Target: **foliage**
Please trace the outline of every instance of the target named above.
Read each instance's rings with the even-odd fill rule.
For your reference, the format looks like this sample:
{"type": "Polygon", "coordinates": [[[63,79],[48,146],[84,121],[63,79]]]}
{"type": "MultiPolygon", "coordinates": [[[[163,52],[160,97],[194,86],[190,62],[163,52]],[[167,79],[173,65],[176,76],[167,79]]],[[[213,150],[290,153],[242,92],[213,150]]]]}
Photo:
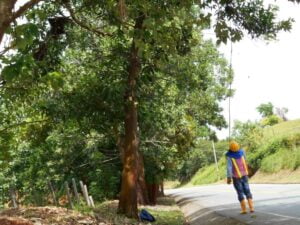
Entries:
{"type": "MultiPolygon", "coordinates": [[[[128,43],[105,38],[101,39],[89,33],[84,33],[77,27],[70,27],[66,30],[67,48],[60,38],[53,40],[42,61],[34,61],[32,52],[40,46],[39,41],[16,54],[10,61],[28,56],[31,60],[25,66],[26,70],[20,69],[19,75],[7,81],[6,88],[1,92],[5,99],[14,98],[14,102],[4,102],[3,107],[11,108],[15,113],[11,121],[33,121],[9,130],[18,141],[11,150],[14,154],[12,159],[13,165],[7,172],[8,176],[14,172],[17,181],[16,190],[25,190],[19,193],[28,196],[28,201],[43,205],[46,199],[32,200],[34,193],[49,193],[45,176],[54,182],[56,188],[61,189],[63,182],[72,178],[86,182],[96,200],[115,197],[119,190],[121,165],[117,143],[123,132],[122,124],[123,116],[122,110],[125,79],[123,74],[127,67],[126,54],[128,43]],[[17,92],[12,92],[21,82],[25,82],[22,89],[17,92]],[[102,59],[95,62],[95,58],[102,59]]],[[[217,102],[226,97],[228,84],[231,79],[227,65],[210,41],[203,41],[201,35],[195,34],[195,42],[200,43],[184,55],[169,55],[167,65],[162,64],[159,68],[154,64],[161,56],[143,58],[145,66],[138,84],[140,129],[141,135],[141,150],[144,154],[147,180],[157,182],[175,171],[179,163],[193,147],[196,138],[210,134],[209,125],[220,127],[225,126],[225,119],[220,115],[221,109],[217,102]]],[[[11,117],[7,110],[2,119],[11,117]]],[[[19,64],[24,67],[23,61],[19,64]]]]}
{"type": "MultiPolygon", "coordinates": [[[[190,153],[187,158],[182,164],[177,172],[179,180],[181,183],[185,183],[191,180],[192,176],[193,178],[198,171],[199,174],[198,170],[205,167],[215,163],[214,155],[213,151],[212,142],[207,140],[201,140],[197,142],[197,143],[194,150],[190,152],[190,153]]],[[[215,143],[216,156],[218,161],[222,159],[225,151],[227,150],[227,145],[228,145],[227,141],[223,141],[215,143]]],[[[196,179],[198,178],[194,178],[192,179],[196,179]]],[[[198,176],[197,174],[196,177],[198,176]]]]}
{"type": "Polygon", "coordinates": [[[300,164],[300,148],[296,148],[298,149],[293,149],[292,151],[289,149],[281,149],[275,153],[266,157],[266,158],[262,160],[260,170],[263,172],[270,173],[274,173],[278,172],[283,169],[292,170],[299,168],[300,164]]]}
{"type": "Polygon", "coordinates": [[[174,57],[166,69],[163,81],[161,73],[152,75],[151,83],[140,84],[147,90],[153,84],[159,86],[159,93],[155,94],[153,90],[149,93],[147,92],[140,97],[140,116],[141,120],[140,127],[143,134],[141,137],[141,149],[145,157],[146,175],[147,179],[153,179],[154,175],[161,177],[168,175],[177,170],[177,166],[182,159],[186,159],[186,155],[193,151],[199,137],[205,137],[210,135],[211,131],[208,125],[220,127],[225,126],[225,119],[220,115],[221,109],[218,105],[218,101],[224,98],[227,94],[227,86],[231,79],[226,66],[226,62],[222,59],[214,48],[211,42],[204,42],[198,47],[192,48],[190,53],[183,57],[174,57]],[[215,75],[212,71],[221,71],[215,75]],[[181,72],[176,77],[176,71],[181,72]],[[212,60],[206,61],[207,57],[212,60]],[[164,105],[163,110],[160,105],[164,105]]]}
{"type": "Polygon", "coordinates": [[[271,102],[267,102],[269,103],[262,104],[257,107],[258,112],[263,116],[261,123],[264,126],[271,126],[281,122],[287,120],[285,114],[286,114],[288,110],[285,108],[276,108],[277,114],[278,115],[274,114],[274,107],[272,103],[271,102]]]}
{"type": "Polygon", "coordinates": [[[251,154],[250,153],[248,157],[250,165],[256,170],[260,168],[265,172],[277,172],[282,169],[295,169],[299,167],[299,142],[300,138],[299,134],[293,136],[274,139],[269,143],[264,145],[251,154]]]}
{"type": "Polygon", "coordinates": [[[266,103],[263,103],[261,104],[256,108],[259,113],[260,113],[263,118],[266,117],[268,117],[274,115],[274,107],[272,103],[270,102],[266,103]]]}
{"type": "Polygon", "coordinates": [[[262,126],[272,126],[279,123],[283,121],[280,117],[274,114],[272,115],[271,115],[267,117],[263,118],[261,122],[262,126]]]}
{"type": "Polygon", "coordinates": [[[232,137],[237,140],[244,149],[254,149],[258,148],[263,138],[263,130],[261,126],[258,123],[249,121],[244,122],[244,123],[240,121],[235,121],[234,124],[233,128],[232,137]]]}

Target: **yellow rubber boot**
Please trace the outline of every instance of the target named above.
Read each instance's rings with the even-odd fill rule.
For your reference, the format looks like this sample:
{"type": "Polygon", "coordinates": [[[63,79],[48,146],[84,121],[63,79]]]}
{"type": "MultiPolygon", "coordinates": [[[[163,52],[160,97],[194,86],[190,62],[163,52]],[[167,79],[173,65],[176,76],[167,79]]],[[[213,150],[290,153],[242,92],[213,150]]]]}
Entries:
{"type": "Polygon", "coordinates": [[[251,214],[252,213],[254,212],[254,208],[253,201],[250,197],[248,200],[248,203],[251,214]]]}
{"type": "Polygon", "coordinates": [[[246,200],[245,199],[240,202],[241,208],[241,212],[239,213],[243,214],[247,214],[246,205],[246,200]]]}

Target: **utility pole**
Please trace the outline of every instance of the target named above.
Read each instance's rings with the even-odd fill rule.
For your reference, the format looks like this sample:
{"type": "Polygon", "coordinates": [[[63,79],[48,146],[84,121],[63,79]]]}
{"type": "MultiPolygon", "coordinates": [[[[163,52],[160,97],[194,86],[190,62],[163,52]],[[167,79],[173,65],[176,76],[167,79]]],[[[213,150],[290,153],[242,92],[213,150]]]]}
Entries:
{"type": "Polygon", "coordinates": [[[217,160],[215,148],[214,141],[212,141],[212,145],[214,156],[216,167],[217,174],[218,178],[219,181],[220,179],[219,171],[218,162],[217,160]]]}

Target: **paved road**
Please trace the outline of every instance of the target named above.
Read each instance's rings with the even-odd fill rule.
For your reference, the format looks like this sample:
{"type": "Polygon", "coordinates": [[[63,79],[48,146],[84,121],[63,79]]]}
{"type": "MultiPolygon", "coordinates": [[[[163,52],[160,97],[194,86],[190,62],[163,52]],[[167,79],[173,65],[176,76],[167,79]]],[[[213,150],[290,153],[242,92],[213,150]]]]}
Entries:
{"type": "MultiPolygon", "coordinates": [[[[218,218],[211,215],[207,217],[208,214],[220,215],[227,218],[232,218],[245,224],[262,225],[266,224],[275,225],[300,225],[300,184],[288,184],[284,185],[280,184],[249,184],[253,195],[255,207],[255,213],[251,214],[241,215],[239,214],[240,208],[235,191],[232,185],[217,185],[203,186],[187,188],[167,190],[166,193],[174,197],[183,210],[192,225],[205,224],[203,220],[213,220],[218,218]]],[[[224,223],[220,222],[219,225],[225,225],[224,223]]]]}

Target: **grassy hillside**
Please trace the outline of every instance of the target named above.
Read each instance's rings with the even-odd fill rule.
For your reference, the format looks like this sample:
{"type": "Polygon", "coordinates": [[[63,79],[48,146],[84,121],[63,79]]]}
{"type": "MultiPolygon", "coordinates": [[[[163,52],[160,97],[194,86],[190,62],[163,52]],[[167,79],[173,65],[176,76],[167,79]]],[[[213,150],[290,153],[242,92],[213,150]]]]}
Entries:
{"type": "MultiPolygon", "coordinates": [[[[256,172],[252,179],[256,182],[262,182],[283,183],[281,182],[293,183],[300,182],[300,172],[299,174],[300,166],[300,119],[298,120],[289,121],[264,128],[262,142],[259,148],[247,152],[247,159],[249,164],[256,172]],[[276,174],[284,174],[284,181],[282,176],[276,176],[276,174]]],[[[192,178],[188,185],[196,185],[212,183],[219,181],[218,177],[222,180],[226,177],[225,158],[219,161],[219,176],[214,164],[208,166],[200,169],[192,178]]]]}
{"type": "Polygon", "coordinates": [[[293,120],[284,122],[271,126],[264,128],[264,134],[263,132],[264,138],[265,139],[275,138],[291,135],[298,133],[300,133],[300,119],[296,120],[293,120]]]}
{"type": "Polygon", "coordinates": [[[213,183],[217,182],[221,179],[223,179],[226,177],[225,158],[225,156],[223,159],[219,161],[219,172],[217,171],[216,166],[215,164],[212,164],[199,170],[192,178],[191,181],[187,184],[192,185],[196,185],[213,183]]]}

